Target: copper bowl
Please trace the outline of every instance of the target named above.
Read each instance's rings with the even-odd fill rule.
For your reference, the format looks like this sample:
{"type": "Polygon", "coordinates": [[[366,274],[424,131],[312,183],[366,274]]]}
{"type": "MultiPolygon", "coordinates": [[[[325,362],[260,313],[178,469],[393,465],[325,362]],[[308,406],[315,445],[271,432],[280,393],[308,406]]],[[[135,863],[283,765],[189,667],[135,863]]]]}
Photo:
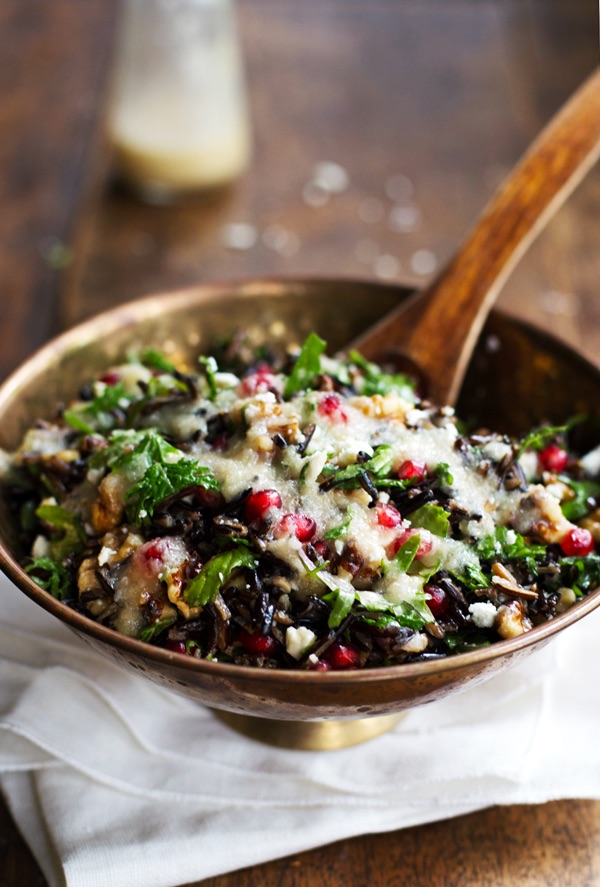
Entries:
{"type": "MultiPolygon", "coordinates": [[[[254,735],[264,734],[274,742],[314,747],[348,744],[383,731],[402,710],[441,698],[487,679],[518,662],[600,605],[600,590],[595,591],[565,613],[519,637],[498,642],[489,647],[435,661],[349,672],[299,672],[245,667],[184,657],[121,635],[72,610],[38,587],[23,570],[7,501],[0,503],[0,566],[26,595],[72,628],[95,649],[129,669],[201,703],[230,714],[223,716],[254,735]],[[356,721],[348,731],[338,723],[349,719],[356,721]],[[302,722],[283,724],[283,733],[272,722],[302,722]],[[240,722],[239,716],[255,716],[240,722]]],[[[103,314],[56,338],[34,355],[6,381],[0,390],[0,447],[15,449],[23,432],[35,417],[50,416],[54,403],[74,397],[83,380],[137,347],[160,347],[176,357],[192,358],[219,338],[245,327],[257,341],[300,342],[312,328],[321,333],[333,352],[411,293],[406,287],[342,280],[260,280],[245,283],[210,285],[145,298],[103,314]]],[[[495,312],[490,318],[471,365],[458,407],[459,414],[497,430],[518,434],[545,420],[556,424],[577,413],[589,413],[592,418],[580,433],[590,438],[600,426],[598,406],[600,371],[561,342],[519,321],[495,312]]]]}

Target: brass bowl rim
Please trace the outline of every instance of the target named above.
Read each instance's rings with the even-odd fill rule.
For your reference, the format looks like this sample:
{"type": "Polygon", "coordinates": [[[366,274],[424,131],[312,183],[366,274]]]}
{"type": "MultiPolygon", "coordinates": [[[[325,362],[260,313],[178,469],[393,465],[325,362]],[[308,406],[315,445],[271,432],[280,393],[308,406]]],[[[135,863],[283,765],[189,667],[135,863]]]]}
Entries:
{"type": "MultiPolygon", "coordinates": [[[[551,638],[565,628],[577,622],[600,605],[600,587],[573,605],[569,610],[517,637],[495,642],[487,647],[434,660],[365,669],[325,672],[244,666],[184,656],[121,634],[96,622],[53,597],[34,582],[14,558],[0,536],[0,567],[22,592],[44,609],[75,630],[140,658],[153,660],[157,664],[175,663],[182,670],[233,680],[256,681],[262,684],[277,683],[283,678],[293,683],[341,685],[370,683],[406,677],[421,677],[464,669],[515,653],[551,638]]],[[[201,284],[151,294],[128,302],[89,318],[48,341],[12,372],[0,386],[0,410],[25,381],[49,363],[69,351],[70,345],[97,339],[98,330],[104,333],[131,325],[133,330],[138,320],[159,316],[166,302],[173,304],[189,303],[235,291],[236,297],[252,297],[258,291],[267,296],[269,288],[323,286],[342,281],[344,285],[402,292],[414,290],[411,286],[337,276],[305,277],[295,276],[290,278],[278,277],[256,278],[201,284]]],[[[600,369],[560,339],[522,320],[494,310],[493,315],[509,318],[510,322],[548,341],[596,372],[600,369]]]]}

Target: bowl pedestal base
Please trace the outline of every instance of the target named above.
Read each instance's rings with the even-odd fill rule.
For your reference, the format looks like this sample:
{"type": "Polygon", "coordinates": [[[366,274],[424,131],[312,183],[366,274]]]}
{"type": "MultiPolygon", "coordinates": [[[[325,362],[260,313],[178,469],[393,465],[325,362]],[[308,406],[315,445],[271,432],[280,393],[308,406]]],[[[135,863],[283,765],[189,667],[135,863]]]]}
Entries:
{"type": "Polygon", "coordinates": [[[404,717],[404,713],[352,720],[300,721],[292,721],[268,719],[223,711],[215,711],[215,715],[226,725],[250,738],[278,747],[302,750],[334,750],[359,744],[370,740],[393,729],[400,720],[404,717]]]}

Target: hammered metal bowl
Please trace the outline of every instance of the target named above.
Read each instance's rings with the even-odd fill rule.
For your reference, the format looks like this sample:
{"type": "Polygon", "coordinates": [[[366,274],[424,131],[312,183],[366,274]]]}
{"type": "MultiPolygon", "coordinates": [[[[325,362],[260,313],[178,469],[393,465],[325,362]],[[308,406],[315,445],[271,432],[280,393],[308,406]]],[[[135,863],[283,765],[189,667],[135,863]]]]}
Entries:
{"type": "MultiPolygon", "coordinates": [[[[245,667],[184,657],[121,635],[62,604],[37,586],[19,566],[21,556],[7,502],[0,502],[0,566],[26,595],[73,629],[94,648],[127,668],[202,704],[227,712],[226,719],[253,735],[260,735],[278,743],[315,747],[349,744],[382,731],[402,711],[474,685],[519,662],[600,604],[600,589],[563,614],[523,635],[482,649],[441,660],[360,671],[336,672],[299,672],[245,667]],[[339,724],[290,724],[281,737],[273,722],[337,722],[355,719],[349,733],[339,724]],[[238,715],[253,716],[240,723],[238,715]]],[[[175,358],[192,359],[212,342],[243,327],[257,342],[298,343],[313,328],[326,339],[331,353],[411,293],[406,287],[342,280],[260,280],[245,283],[210,285],[145,298],[103,314],[56,338],[33,356],[5,382],[0,391],[0,447],[13,450],[33,418],[50,416],[55,403],[73,397],[85,379],[139,347],[162,348],[175,358]]],[[[581,433],[591,438],[600,426],[600,370],[559,341],[521,322],[496,312],[489,320],[469,370],[458,407],[459,415],[500,431],[520,433],[543,421],[558,423],[579,412],[593,416],[581,433]]]]}

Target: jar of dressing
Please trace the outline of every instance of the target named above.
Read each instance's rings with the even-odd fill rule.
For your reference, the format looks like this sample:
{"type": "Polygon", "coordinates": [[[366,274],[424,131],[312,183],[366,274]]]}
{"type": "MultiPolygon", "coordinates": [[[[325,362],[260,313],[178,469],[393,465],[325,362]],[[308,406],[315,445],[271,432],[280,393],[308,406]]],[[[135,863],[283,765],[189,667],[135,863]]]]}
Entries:
{"type": "Polygon", "coordinates": [[[191,192],[207,191],[228,184],[243,172],[249,162],[251,137],[242,62],[235,26],[232,0],[123,0],[116,52],[113,86],[108,111],[108,135],[113,149],[116,172],[146,200],[156,203],[165,203],[191,192]]]}

